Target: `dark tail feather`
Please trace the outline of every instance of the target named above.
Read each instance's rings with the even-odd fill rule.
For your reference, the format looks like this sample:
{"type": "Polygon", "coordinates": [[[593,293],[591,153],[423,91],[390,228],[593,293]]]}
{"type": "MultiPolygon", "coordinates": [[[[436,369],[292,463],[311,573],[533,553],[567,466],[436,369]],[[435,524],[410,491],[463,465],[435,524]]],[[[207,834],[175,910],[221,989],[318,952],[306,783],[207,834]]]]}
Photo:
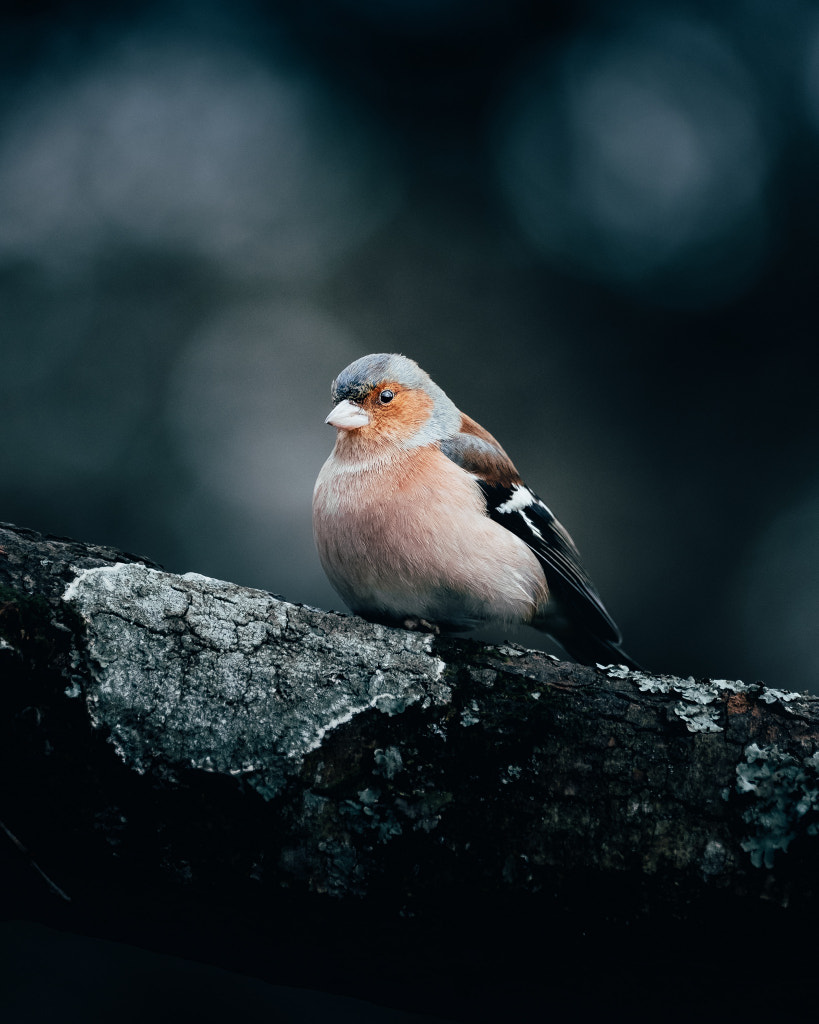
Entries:
{"type": "Polygon", "coordinates": [[[551,634],[570,656],[582,664],[591,665],[602,664],[606,665],[613,664],[623,665],[634,670],[642,670],[642,666],[629,656],[614,641],[603,639],[579,628],[569,628],[564,631],[551,634]]]}

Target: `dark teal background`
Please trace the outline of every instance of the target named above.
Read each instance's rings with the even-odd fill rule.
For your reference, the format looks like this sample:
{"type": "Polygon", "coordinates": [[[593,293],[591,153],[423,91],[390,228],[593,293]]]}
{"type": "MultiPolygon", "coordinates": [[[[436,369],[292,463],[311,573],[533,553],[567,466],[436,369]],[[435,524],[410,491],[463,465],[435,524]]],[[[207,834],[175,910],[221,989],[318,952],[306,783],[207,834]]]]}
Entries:
{"type": "MultiPolygon", "coordinates": [[[[6,4],[0,29],[0,519],[143,553],[177,571],[192,570],[279,592],[291,600],[340,608],[313,551],[309,509],[313,481],[331,446],[328,385],[340,368],[367,351],[400,351],[418,360],[461,407],[499,437],[525,478],[569,528],[634,657],[657,670],[813,689],[819,663],[819,492],[816,382],[819,137],[819,11],[813,2],[638,4],[328,0],[277,3],[6,4]]],[[[522,631],[515,639],[536,646],[541,637],[522,631]]]]}

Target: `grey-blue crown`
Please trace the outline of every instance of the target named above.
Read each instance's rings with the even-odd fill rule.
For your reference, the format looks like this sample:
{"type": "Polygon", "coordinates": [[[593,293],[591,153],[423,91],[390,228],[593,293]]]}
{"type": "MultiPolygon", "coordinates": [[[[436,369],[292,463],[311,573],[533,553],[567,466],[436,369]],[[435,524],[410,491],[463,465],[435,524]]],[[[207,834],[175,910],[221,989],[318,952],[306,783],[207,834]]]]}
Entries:
{"type": "Polygon", "coordinates": [[[414,361],[400,354],[380,353],[363,356],[346,367],[332,384],[332,399],[334,403],[346,400],[360,402],[376,387],[387,382],[396,382],[407,388],[423,390],[433,399],[434,407],[429,421],[413,440],[413,446],[428,443],[456,435],[460,428],[461,413],[446,395],[414,361]]]}

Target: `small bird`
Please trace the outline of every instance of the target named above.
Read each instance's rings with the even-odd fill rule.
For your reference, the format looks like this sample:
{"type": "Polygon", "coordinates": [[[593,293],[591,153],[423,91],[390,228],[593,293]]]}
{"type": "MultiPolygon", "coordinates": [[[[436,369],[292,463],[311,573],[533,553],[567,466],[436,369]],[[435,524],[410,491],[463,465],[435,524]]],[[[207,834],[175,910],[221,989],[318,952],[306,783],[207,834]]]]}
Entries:
{"type": "Polygon", "coordinates": [[[487,623],[526,623],[553,636],[574,659],[587,664],[613,662],[638,667],[620,648],[621,636],[583,567],[572,538],[537,495],[525,485],[506,452],[491,434],[460,410],[413,360],[398,354],[370,354],[351,363],[332,384],[333,409],[325,420],[337,430],[334,449],[318,475],[313,496],[313,528],[320,561],[332,585],[353,612],[375,622],[412,629],[464,631],[487,623]]]}

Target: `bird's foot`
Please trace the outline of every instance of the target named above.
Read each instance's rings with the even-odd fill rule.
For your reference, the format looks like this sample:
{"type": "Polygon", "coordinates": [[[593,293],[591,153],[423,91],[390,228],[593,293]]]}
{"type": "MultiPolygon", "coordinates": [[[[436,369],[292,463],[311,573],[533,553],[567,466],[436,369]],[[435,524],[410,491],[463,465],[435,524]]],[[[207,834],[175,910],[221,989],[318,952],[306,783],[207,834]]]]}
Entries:
{"type": "Polygon", "coordinates": [[[401,624],[403,628],[414,631],[427,632],[436,635],[440,635],[441,631],[439,626],[423,618],[411,617],[407,617],[401,624]]]}

